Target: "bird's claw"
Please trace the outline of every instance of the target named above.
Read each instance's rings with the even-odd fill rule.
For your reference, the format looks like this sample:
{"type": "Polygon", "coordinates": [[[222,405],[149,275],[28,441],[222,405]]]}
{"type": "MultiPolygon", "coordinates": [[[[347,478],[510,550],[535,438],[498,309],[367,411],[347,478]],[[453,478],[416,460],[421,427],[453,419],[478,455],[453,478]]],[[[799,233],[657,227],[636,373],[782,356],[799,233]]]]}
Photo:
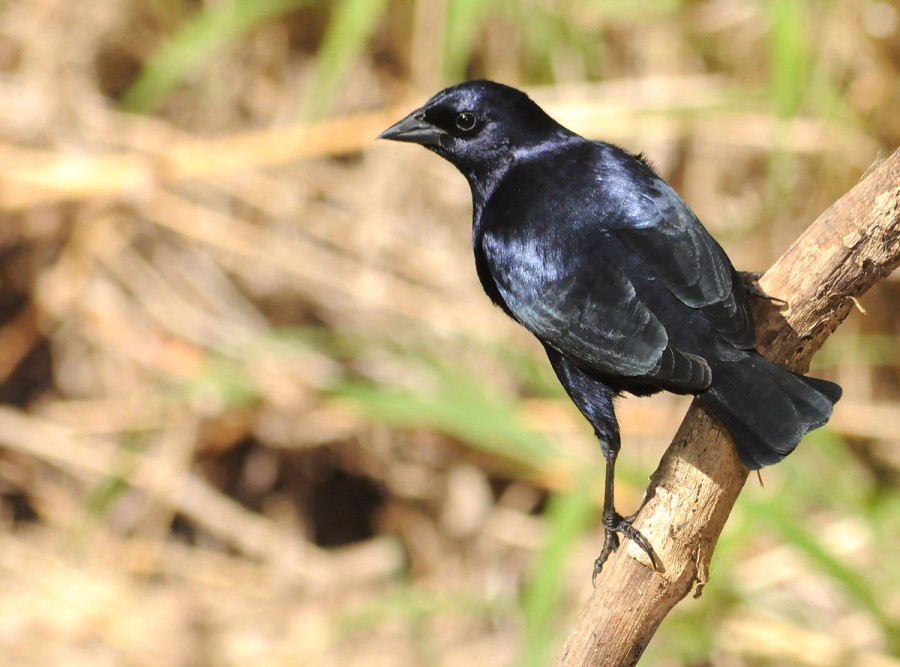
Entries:
{"type": "Polygon", "coordinates": [[[771,296],[764,291],[759,284],[759,280],[762,276],[764,272],[738,272],[739,277],[747,295],[768,301],[779,307],[788,305],[787,301],[778,297],[771,296]]]}
{"type": "Polygon", "coordinates": [[[647,555],[655,572],[659,570],[657,559],[649,542],[632,524],[636,516],[623,517],[616,512],[604,512],[603,521],[605,533],[604,543],[600,553],[594,563],[592,578],[592,585],[596,588],[596,579],[608,558],[620,545],[619,533],[636,543],[647,555]]]}

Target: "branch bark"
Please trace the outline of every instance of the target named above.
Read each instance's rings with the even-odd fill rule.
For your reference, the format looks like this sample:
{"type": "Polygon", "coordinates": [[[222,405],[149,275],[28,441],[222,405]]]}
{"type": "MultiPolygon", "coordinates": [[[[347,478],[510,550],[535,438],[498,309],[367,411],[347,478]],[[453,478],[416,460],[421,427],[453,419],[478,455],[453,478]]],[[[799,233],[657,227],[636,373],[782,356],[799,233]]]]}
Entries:
{"type": "MultiPolygon", "coordinates": [[[[607,562],[597,582],[597,586],[555,662],[555,667],[635,665],[664,617],[697,583],[704,584],[714,546],[748,475],[722,428],[695,401],[652,477],[645,504],[635,525],[649,540],[662,564],[662,572],[653,572],[645,554],[628,540],[607,562]]],[[[763,291],[788,303],[779,307],[760,299],[756,313],[760,353],[796,371],[806,370],[813,355],[848,314],[855,299],[900,265],[900,150],[896,151],[821,215],[759,280],[763,291]]]]}

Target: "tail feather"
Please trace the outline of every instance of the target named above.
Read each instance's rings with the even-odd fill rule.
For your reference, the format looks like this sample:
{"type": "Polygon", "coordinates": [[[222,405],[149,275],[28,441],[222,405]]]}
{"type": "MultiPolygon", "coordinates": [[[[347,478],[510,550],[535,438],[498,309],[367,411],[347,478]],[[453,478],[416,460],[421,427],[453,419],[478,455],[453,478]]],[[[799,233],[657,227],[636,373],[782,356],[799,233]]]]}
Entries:
{"type": "Polygon", "coordinates": [[[752,352],[737,361],[713,367],[713,382],[709,389],[698,396],[721,420],[731,436],[743,465],[752,470],[776,463],[792,452],[807,433],[825,424],[831,415],[833,406],[841,397],[841,388],[834,383],[793,373],[752,352]]]}

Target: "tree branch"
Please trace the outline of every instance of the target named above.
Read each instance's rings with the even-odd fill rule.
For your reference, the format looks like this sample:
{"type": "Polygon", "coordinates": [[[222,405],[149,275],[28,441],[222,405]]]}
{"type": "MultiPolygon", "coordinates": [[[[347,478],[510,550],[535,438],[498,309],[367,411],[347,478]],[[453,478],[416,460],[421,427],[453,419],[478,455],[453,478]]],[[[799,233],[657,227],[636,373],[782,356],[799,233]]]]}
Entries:
{"type": "MultiPolygon", "coordinates": [[[[661,572],[653,572],[645,554],[628,540],[605,565],[595,589],[556,661],[556,667],[635,665],[664,617],[697,583],[704,584],[713,549],[748,474],[740,463],[724,430],[695,401],[651,480],[645,505],[635,525],[653,546],[663,566],[661,572]]],[[[896,151],[818,218],[759,281],[764,292],[788,302],[779,306],[757,298],[756,312],[760,352],[793,370],[806,370],[812,356],[847,315],[855,299],[900,265],[900,150],[896,151]]]]}

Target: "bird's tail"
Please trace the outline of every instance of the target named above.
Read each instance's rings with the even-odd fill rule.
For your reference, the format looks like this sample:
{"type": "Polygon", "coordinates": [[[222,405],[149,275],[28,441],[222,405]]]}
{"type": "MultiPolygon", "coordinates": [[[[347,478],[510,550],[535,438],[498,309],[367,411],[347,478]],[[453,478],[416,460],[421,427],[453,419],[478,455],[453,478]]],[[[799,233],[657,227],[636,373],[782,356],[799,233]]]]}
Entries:
{"type": "Polygon", "coordinates": [[[776,463],[792,452],[800,441],[808,432],[824,425],[831,415],[833,406],[841,396],[842,390],[838,385],[824,380],[802,376],[781,367],[752,351],[738,361],[713,368],[713,382],[710,388],[698,396],[721,420],[731,436],[743,465],[752,470],[776,463]]]}

